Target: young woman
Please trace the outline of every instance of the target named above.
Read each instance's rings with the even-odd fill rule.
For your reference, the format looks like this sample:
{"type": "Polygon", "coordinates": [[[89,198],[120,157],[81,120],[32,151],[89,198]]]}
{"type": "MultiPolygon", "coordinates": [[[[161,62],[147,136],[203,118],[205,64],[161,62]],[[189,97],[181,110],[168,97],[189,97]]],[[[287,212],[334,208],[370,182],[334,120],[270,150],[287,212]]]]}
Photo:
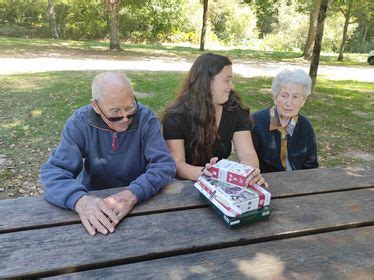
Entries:
{"type": "Polygon", "coordinates": [[[182,179],[196,180],[202,174],[211,175],[208,169],[220,159],[229,157],[233,142],[239,161],[256,167],[255,176],[251,183],[255,183],[267,185],[258,169],[259,163],[251,138],[251,123],[249,108],[242,103],[238,94],[233,91],[234,87],[232,80],[232,63],[227,57],[207,52],[196,59],[182,85],[178,95],[166,109],[162,116],[163,134],[167,144],[177,164],[177,176],[182,179]]]}

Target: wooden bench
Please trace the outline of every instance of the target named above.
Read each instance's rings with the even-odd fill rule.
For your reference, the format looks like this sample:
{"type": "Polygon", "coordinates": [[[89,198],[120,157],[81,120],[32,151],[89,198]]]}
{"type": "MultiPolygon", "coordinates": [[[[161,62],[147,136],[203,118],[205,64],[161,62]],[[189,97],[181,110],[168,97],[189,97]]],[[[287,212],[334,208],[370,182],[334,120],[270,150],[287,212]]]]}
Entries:
{"type": "MultiPolygon", "coordinates": [[[[117,278],[136,279],[142,278],[183,279],[209,278],[220,279],[231,277],[242,279],[268,277],[275,279],[322,278],[355,278],[372,279],[374,274],[374,175],[372,170],[361,170],[332,168],[264,174],[271,186],[273,211],[270,219],[229,230],[202,201],[191,181],[177,181],[167,186],[155,197],[135,207],[131,214],[117,227],[114,233],[104,236],[99,234],[92,237],[85,232],[77,214],[50,205],[41,198],[20,198],[0,201],[1,220],[0,225],[0,278],[13,277],[55,277],[87,279],[117,278]]],[[[93,193],[103,197],[119,189],[110,189],[93,193]]]]}

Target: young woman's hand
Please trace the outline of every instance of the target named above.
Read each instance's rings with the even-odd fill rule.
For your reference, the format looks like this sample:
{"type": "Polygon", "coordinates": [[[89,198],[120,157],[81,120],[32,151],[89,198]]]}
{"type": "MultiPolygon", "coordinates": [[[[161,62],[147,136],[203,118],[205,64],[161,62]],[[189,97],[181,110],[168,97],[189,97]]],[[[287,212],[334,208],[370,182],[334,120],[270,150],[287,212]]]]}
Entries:
{"type": "Polygon", "coordinates": [[[206,163],[202,170],[201,171],[203,175],[212,176],[213,174],[208,170],[218,161],[218,157],[215,157],[211,158],[209,163],[206,163]]]}
{"type": "Polygon", "coordinates": [[[252,175],[253,175],[253,177],[251,181],[250,180],[250,185],[256,184],[264,186],[267,190],[269,187],[269,185],[268,184],[262,176],[261,172],[260,174],[260,169],[259,169],[255,167],[255,169],[252,175]]]}

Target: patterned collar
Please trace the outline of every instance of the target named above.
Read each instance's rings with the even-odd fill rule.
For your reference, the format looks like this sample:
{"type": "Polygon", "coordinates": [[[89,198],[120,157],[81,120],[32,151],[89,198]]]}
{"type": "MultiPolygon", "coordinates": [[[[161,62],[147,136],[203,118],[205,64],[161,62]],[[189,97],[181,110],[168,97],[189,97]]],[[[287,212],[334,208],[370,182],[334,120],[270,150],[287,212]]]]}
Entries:
{"type": "Polygon", "coordinates": [[[278,112],[276,106],[272,106],[269,110],[270,118],[270,124],[269,131],[276,130],[280,131],[281,135],[281,140],[280,155],[281,163],[284,169],[287,170],[292,170],[292,169],[289,164],[288,157],[288,153],[287,134],[291,136],[292,137],[296,124],[297,126],[298,119],[298,115],[291,117],[291,118],[288,124],[284,127],[281,125],[278,112]]]}
{"type": "Polygon", "coordinates": [[[283,134],[287,134],[291,136],[292,138],[293,133],[298,121],[298,115],[293,116],[290,120],[286,127],[282,127],[281,123],[280,122],[279,115],[276,106],[272,106],[269,110],[270,118],[270,125],[269,130],[278,130],[283,134]]]}

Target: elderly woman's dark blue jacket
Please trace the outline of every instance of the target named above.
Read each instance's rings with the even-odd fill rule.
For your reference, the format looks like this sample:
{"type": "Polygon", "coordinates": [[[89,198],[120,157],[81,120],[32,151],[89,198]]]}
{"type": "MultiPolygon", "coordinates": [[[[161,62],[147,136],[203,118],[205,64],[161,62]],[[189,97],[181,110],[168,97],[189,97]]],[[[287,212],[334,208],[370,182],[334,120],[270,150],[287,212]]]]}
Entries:
{"type": "MultiPolygon", "coordinates": [[[[285,171],[285,168],[282,166],[280,154],[281,144],[281,133],[277,130],[270,130],[270,118],[269,109],[268,108],[259,111],[253,114],[254,123],[254,127],[252,131],[252,138],[260,163],[260,169],[262,173],[281,171],[285,171]]],[[[317,148],[315,136],[313,128],[309,120],[305,117],[299,114],[298,117],[298,121],[293,133],[293,136],[287,135],[287,152],[289,162],[293,170],[316,168],[318,167],[317,152],[317,148]]]]}

